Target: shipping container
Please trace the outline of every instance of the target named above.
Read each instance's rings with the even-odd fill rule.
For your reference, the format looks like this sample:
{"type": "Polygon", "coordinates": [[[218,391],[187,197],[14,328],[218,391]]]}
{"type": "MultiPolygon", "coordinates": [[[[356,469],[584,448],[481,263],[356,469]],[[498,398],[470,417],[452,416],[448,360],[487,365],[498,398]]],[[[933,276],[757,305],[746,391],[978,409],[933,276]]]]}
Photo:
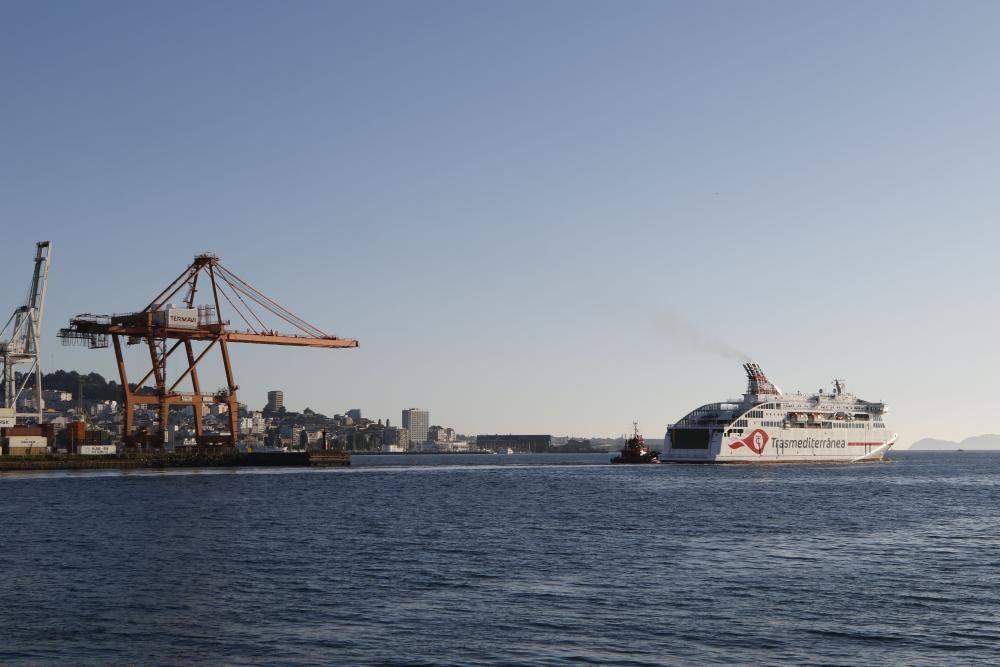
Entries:
{"type": "Polygon", "coordinates": [[[46,438],[43,436],[27,436],[22,435],[18,436],[8,436],[8,446],[12,449],[16,447],[21,448],[46,448],[48,443],[46,438]]]}
{"type": "Polygon", "coordinates": [[[67,438],[72,442],[79,443],[85,439],[87,430],[87,424],[83,421],[79,421],[75,422],[70,422],[67,426],[67,438]]]}
{"type": "Polygon", "coordinates": [[[196,309],[170,309],[167,314],[167,327],[172,328],[197,329],[198,325],[198,315],[196,309]]]}
{"type": "Polygon", "coordinates": [[[159,326],[166,326],[167,328],[184,329],[197,329],[199,321],[198,310],[194,308],[178,308],[170,306],[154,312],[154,323],[159,326]]]}
{"type": "Polygon", "coordinates": [[[7,446],[7,452],[9,456],[33,456],[44,455],[48,453],[48,447],[23,447],[7,446]]]}
{"type": "Polygon", "coordinates": [[[3,435],[8,437],[17,436],[33,436],[46,437],[47,430],[44,425],[28,425],[12,426],[4,429],[3,435]]]}
{"type": "Polygon", "coordinates": [[[117,453],[117,449],[115,445],[83,445],[79,447],[79,455],[112,455],[117,453]]]}

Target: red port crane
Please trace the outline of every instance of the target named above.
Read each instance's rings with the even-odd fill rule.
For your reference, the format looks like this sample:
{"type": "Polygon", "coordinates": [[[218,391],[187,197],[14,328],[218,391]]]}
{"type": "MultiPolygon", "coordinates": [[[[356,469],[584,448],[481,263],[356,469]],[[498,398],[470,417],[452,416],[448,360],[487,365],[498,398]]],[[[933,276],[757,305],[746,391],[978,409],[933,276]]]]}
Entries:
{"type": "Polygon", "coordinates": [[[176,407],[193,407],[198,446],[215,445],[236,447],[239,430],[237,392],[228,347],[229,343],[246,343],[323,348],[358,348],[358,341],[330,335],[289,311],[222,265],[216,255],[205,253],[196,256],[191,264],[141,311],[109,316],[83,314],[71,319],[68,327],[61,329],[58,335],[65,344],[82,344],[90,348],[107,348],[109,337],[114,349],[123,393],[124,412],[123,439],[129,447],[161,447],[167,432],[170,409],[176,407]],[[227,386],[214,393],[203,393],[198,374],[199,363],[216,347],[220,350],[227,386]],[[146,343],[152,366],[138,382],[130,384],[122,351],[122,340],[129,345],[146,343]],[[227,405],[230,433],[207,435],[203,431],[203,407],[206,403],[227,405]],[[158,438],[134,427],[134,408],[139,405],[157,406],[160,431],[158,438]],[[170,381],[167,374],[167,360],[182,347],[184,355],[180,374],[170,381]],[[222,318],[224,302],[247,328],[239,330],[229,328],[230,321],[222,318]],[[264,323],[276,318],[293,333],[279,333],[264,323]],[[199,289],[208,293],[210,305],[195,305],[199,289]],[[177,391],[186,378],[190,381],[191,391],[177,391]],[[171,303],[186,289],[180,307],[171,303]],[[207,343],[196,355],[195,343],[207,343]],[[154,384],[152,392],[144,386],[151,378],[154,384]]]}

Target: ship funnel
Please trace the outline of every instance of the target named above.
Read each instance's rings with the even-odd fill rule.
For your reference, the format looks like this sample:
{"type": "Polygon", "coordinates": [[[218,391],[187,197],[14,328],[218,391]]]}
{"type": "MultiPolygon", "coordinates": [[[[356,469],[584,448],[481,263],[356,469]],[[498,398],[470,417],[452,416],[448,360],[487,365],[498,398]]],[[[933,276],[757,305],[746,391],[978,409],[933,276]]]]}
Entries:
{"type": "Polygon", "coordinates": [[[742,364],[748,379],[747,395],[781,395],[780,389],[769,381],[759,365],[753,362],[750,362],[742,364]]]}

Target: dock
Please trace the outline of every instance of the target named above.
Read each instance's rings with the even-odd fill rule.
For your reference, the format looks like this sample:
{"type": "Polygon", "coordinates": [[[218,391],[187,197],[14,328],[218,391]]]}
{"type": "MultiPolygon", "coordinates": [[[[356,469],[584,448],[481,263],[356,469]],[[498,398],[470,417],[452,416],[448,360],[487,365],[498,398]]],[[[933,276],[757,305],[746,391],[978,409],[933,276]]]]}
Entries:
{"type": "Polygon", "coordinates": [[[346,467],[351,465],[350,453],[341,450],[310,452],[301,451],[285,452],[246,452],[228,449],[214,449],[177,452],[124,452],[120,454],[101,456],[87,456],[64,454],[51,454],[36,456],[0,456],[0,471],[115,469],[170,469],[236,467],[346,467]]]}

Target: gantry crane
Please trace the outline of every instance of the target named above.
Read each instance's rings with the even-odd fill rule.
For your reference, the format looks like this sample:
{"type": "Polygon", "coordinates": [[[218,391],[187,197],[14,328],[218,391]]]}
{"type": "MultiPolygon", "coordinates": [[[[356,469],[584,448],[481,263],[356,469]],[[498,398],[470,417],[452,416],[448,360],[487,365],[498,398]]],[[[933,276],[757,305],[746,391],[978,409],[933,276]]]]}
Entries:
{"type": "Polygon", "coordinates": [[[40,354],[41,329],[51,255],[51,243],[47,241],[36,242],[36,254],[33,275],[27,296],[23,305],[17,308],[0,333],[0,356],[3,366],[4,405],[8,416],[12,413],[17,417],[34,417],[41,425],[43,408],[40,354]],[[17,413],[17,404],[23,395],[31,395],[33,411],[17,413]],[[21,382],[17,383],[17,365],[29,364],[30,368],[22,376],[21,382]],[[3,340],[9,328],[11,338],[3,340]],[[35,379],[31,387],[27,386],[31,379],[35,379]]]}
{"type": "Polygon", "coordinates": [[[325,348],[358,348],[358,341],[329,335],[281,306],[221,264],[217,256],[206,253],[197,255],[189,266],[141,311],[115,316],[80,315],[72,319],[69,326],[58,333],[64,344],[81,343],[91,348],[106,348],[110,339],[114,349],[123,393],[124,414],[123,439],[128,446],[161,447],[168,428],[169,413],[172,407],[193,407],[196,436],[199,446],[213,445],[236,446],[239,432],[237,393],[228,347],[229,343],[247,343],[325,348]],[[214,393],[202,393],[197,366],[215,346],[220,350],[227,386],[214,393]],[[145,344],[149,352],[152,368],[137,382],[130,384],[122,351],[123,339],[126,344],[145,344]],[[226,404],[230,429],[228,434],[206,435],[203,431],[203,406],[207,404],[226,404]],[[160,431],[159,438],[134,429],[134,410],[137,405],[157,406],[160,431]],[[167,379],[167,360],[181,347],[184,351],[182,370],[172,382],[167,379]],[[246,330],[233,330],[222,316],[223,302],[246,324],[246,330]],[[278,333],[266,324],[264,319],[272,316],[292,327],[296,333],[278,333]],[[199,287],[208,294],[209,305],[195,305],[199,287]],[[186,288],[181,307],[176,307],[171,302],[186,288]],[[185,379],[190,381],[191,391],[177,391],[185,379]],[[143,386],[151,379],[155,382],[152,392],[143,386]],[[196,354],[195,343],[208,343],[196,354]]]}

